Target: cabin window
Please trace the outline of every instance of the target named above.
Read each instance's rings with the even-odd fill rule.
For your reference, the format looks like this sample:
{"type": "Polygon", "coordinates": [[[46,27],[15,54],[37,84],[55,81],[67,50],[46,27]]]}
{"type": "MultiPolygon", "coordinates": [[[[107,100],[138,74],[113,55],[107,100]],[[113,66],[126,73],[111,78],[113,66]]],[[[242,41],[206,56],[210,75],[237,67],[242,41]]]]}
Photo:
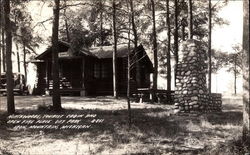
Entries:
{"type": "Polygon", "coordinates": [[[94,78],[100,78],[100,71],[101,67],[100,63],[95,63],[94,66],[94,78]]]}
{"type": "Polygon", "coordinates": [[[107,64],[103,64],[102,67],[102,78],[107,78],[108,76],[108,72],[109,74],[108,69],[108,65],[107,64]]]}

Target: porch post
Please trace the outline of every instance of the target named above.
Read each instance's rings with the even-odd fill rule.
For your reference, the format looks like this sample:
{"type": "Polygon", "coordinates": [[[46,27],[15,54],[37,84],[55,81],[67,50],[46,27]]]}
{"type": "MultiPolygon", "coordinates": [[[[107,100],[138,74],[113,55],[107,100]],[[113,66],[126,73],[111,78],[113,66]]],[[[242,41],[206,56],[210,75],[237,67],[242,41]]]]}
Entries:
{"type": "Polygon", "coordinates": [[[48,61],[49,60],[45,60],[45,66],[46,64],[45,71],[45,76],[46,84],[45,91],[45,95],[49,95],[49,80],[48,77],[49,79],[48,72],[48,68],[49,70],[48,66],[49,68],[48,61]]]}

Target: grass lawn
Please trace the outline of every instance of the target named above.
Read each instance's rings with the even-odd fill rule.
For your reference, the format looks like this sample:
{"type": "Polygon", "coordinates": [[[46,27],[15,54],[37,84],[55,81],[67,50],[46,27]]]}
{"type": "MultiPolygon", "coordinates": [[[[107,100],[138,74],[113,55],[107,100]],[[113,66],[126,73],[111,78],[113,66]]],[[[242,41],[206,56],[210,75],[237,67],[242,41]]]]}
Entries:
{"type": "MultiPolygon", "coordinates": [[[[62,97],[62,105],[65,110],[58,114],[96,114],[98,118],[104,119],[104,122],[94,124],[90,129],[78,130],[35,130],[29,129],[15,130],[9,125],[7,125],[6,110],[6,97],[0,97],[0,154],[34,154],[49,155],[53,154],[58,155],[105,154],[191,154],[227,154],[240,153],[236,150],[237,140],[241,135],[242,115],[242,103],[240,98],[223,99],[223,110],[221,113],[197,115],[198,114],[191,114],[173,115],[173,105],[141,103],[132,103],[132,124],[131,128],[128,127],[127,110],[127,103],[125,99],[121,98],[117,100],[110,97],[87,98],[77,97],[62,97]]],[[[40,107],[51,104],[51,97],[24,96],[15,96],[17,113],[20,114],[53,114],[49,111],[36,110],[40,107]]]]}

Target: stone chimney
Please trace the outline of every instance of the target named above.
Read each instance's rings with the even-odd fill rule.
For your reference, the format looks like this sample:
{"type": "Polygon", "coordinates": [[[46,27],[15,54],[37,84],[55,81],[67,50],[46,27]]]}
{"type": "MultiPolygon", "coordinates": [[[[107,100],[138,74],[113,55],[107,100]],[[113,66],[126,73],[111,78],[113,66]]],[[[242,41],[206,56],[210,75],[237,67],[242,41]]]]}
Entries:
{"type": "Polygon", "coordinates": [[[176,77],[175,100],[175,112],[192,112],[199,111],[201,112],[211,110],[221,110],[221,95],[216,94],[210,95],[214,97],[209,97],[206,81],[207,68],[206,59],[207,58],[206,53],[206,46],[202,42],[192,39],[183,42],[179,55],[179,60],[176,66],[176,77]],[[216,102],[220,97],[220,103],[216,102]]]}

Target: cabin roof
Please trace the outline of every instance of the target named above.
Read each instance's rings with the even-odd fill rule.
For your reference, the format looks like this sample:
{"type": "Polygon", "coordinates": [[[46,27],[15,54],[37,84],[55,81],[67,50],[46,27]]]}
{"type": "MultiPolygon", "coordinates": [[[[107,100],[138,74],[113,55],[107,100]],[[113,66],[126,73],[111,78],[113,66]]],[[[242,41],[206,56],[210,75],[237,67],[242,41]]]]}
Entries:
{"type": "MultiPolygon", "coordinates": [[[[68,52],[72,53],[73,57],[76,56],[88,56],[99,59],[112,59],[113,55],[113,46],[107,46],[93,47],[88,49],[83,47],[76,52],[70,45],[69,43],[63,41],[59,41],[59,52],[64,52],[68,51],[68,52]]],[[[132,52],[130,53],[132,57],[135,53],[141,53],[141,55],[143,59],[139,60],[143,62],[148,65],[149,70],[153,71],[153,66],[152,61],[151,61],[142,45],[139,45],[135,50],[133,46],[132,48],[131,46],[132,52]]],[[[44,60],[49,58],[53,55],[51,55],[52,51],[52,46],[49,46],[46,50],[46,51],[37,56],[33,62],[35,63],[39,61],[40,62],[44,62],[44,60]]],[[[117,58],[126,58],[128,55],[128,49],[127,44],[120,44],[118,45],[117,46],[117,58]]]]}
{"type": "MultiPolygon", "coordinates": [[[[60,52],[66,51],[70,48],[70,44],[67,42],[63,41],[59,40],[61,41],[58,41],[59,47],[59,49],[63,50],[60,52]]],[[[52,46],[49,46],[44,52],[40,54],[36,57],[34,58],[39,60],[44,59],[45,56],[49,54],[52,50],[52,46]]]]}
{"type": "Polygon", "coordinates": [[[78,51],[82,54],[88,56],[96,57],[91,51],[83,47],[78,51]]]}
{"type": "MultiPolygon", "coordinates": [[[[91,53],[96,56],[96,57],[100,59],[107,58],[112,58],[113,56],[113,50],[114,50],[113,46],[102,46],[98,47],[94,47],[89,49],[90,53],[91,53]]],[[[128,49],[127,44],[119,44],[121,45],[117,45],[117,52],[116,56],[121,58],[123,57],[127,57],[128,55],[128,51],[127,53],[128,49]]]]}
{"type": "MultiPolygon", "coordinates": [[[[112,58],[113,56],[113,46],[100,46],[98,47],[92,47],[88,49],[83,47],[80,49],[79,50],[79,54],[82,54],[88,56],[95,57],[101,59],[108,58],[112,58]]],[[[127,44],[119,44],[121,45],[117,45],[117,57],[120,58],[127,57],[128,55],[127,48],[127,44]]],[[[59,46],[60,52],[70,51],[71,52],[76,53],[73,48],[71,48],[70,44],[64,41],[59,41],[59,46]]],[[[52,46],[49,46],[46,50],[35,58],[36,60],[40,60],[45,59],[46,56],[50,54],[52,50],[52,46]]],[[[133,48],[132,46],[131,48],[133,48]]]]}

